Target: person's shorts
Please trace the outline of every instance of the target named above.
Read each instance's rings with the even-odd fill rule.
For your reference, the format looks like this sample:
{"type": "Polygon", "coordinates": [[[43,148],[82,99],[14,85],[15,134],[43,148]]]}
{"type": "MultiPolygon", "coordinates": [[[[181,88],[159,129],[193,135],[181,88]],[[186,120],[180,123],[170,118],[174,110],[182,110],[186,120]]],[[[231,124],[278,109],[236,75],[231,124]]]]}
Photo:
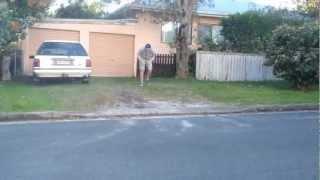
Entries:
{"type": "Polygon", "coordinates": [[[141,71],[145,71],[146,66],[147,68],[148,71],[152,71],[152,61],[151,60],[147,60],[141,59],[139,57],[139,70],[141,71]]]}

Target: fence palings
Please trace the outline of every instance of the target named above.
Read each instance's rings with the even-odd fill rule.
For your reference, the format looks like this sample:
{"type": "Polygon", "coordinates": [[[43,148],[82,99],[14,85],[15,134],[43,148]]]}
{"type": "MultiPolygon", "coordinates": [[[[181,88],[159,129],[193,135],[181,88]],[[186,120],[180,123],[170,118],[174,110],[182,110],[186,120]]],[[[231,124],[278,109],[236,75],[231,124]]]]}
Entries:
{"type": "MultiPolygon", "coordinates": [[[[176,55],[174,54],[156,54],[155,60],[153,62],[153,67],[152,76],[155,77],[174,77],[176,73],[176,55]]],[[[137,60],[137,77],[139,77],[139,65],[137,60]]]]}
{"type": "Polygon", "coordinates": [[[197,51],[196,70],[196,78],[200,80],[205,80],[228,81],[255,81],[272,80],[276,80],[272,73],[272,67],[264,66],[265,57],[261,55],[250,54],[234,53],[215,52],[197,51]]]}

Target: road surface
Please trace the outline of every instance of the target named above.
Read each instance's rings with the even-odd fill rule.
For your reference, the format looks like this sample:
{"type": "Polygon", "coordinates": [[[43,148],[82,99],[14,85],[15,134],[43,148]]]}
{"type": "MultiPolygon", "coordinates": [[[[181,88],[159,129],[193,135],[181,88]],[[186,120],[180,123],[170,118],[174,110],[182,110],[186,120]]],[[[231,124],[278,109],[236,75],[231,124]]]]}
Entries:
{"type": "Polygon", "coordinates": [[[284,112],[279,113],[236,114],[228,115],[187,117],[172,117],[112,120],[94,120],[73,122],[15,123],[0,123],[0,180],[156,180],[316,180],[318,169],[318,112],[284,112]]]}

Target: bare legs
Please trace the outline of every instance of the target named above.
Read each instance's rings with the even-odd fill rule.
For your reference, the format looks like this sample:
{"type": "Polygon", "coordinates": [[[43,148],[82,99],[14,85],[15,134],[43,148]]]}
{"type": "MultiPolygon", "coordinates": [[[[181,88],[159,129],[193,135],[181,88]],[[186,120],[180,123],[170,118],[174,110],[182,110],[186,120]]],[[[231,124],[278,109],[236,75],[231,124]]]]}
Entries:
{"type": "Polygon", "coordinates": [[[139,73],[140,77],[140,86],[143,86],[144,84],[144,78],[148,82],[152,74],[152,61],[146,61],[142,59],[139,59],[139,65],[140,75],[139,73]],[[147,77],[144,77],[145,73],[145,71],[147,71],[146,76],[147,77]]]}
{"type": "Polygon", "coordinates": [[[143,86],[144,76],[144,71],[140,70],[140,86],[143,86]]]}
{"type": "MultiPolygon", "coordinates": [[[[144,77],[145,71],[143,70],[144,71],[140,70],[140,86],[143,86],[144,82],[144,77]]],[[[149,81],[152,73],[152,71],[147,69],[147,73],[145,79],[147,81],[149,81]]]]}
{"type": "Polygon", "coordinates": [[[152,71],[151,70],[147,70],[147,74],[146,79],[148,82],[151,76],[152,71]]]}

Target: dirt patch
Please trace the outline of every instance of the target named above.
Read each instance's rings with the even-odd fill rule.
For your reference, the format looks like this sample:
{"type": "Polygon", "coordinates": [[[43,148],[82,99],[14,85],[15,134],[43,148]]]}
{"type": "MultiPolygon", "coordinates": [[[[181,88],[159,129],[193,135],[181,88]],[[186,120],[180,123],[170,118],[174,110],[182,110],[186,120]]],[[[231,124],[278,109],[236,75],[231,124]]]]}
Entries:
{"type": "Polygon", "coordinates": [[[115,104],[116,103],[115,99],[109,96],[109,95],[104,94],[100,94],[96,96],[93,102],[93,103],[97,105],[98,107],[107,105],[111,106],[115,104]]]}
{"type": "Polygon", "coordinates": [[[104,111],[110,109],[116,109],[124,107],[129,108],[134,108],[141,109],[145,108],[145,105],[147,102],[142,94],[138,93],[138,92],[131,89],[129,90],[117,88],[118,89],[115,89],[110,93],[108,97],[103,96],[99,97],[98,96],[95,104],[96,104],[98,108],[96,109],[99,111],[104,111]]]}
{"type": "Polygon", "coordinates": [[[116,103],[116,106],[104,106],[99,109],[97,113],[106,113],[110,114],[119,115],[123,114],[125,112],[129,114],[151,114],[172,113],[187,112],[191,113],[206,112],[210,112],[213,110],[217,109],[221,110],[225,108],[229,109],[230,107],[231,106],[226,106],[222,104],[216,104],[201,102],[193,103],[187,102],[189,103],[177,101],[165,101],[145,100],[147,99],[136,101],[138,100],[134,100],[130,99],[132,100],[128,100],[116,103]]]}
{"type": "Polygon", "coordinates": [[[139,94],[137,91],[129,90],[118,89],[118,90],[112,92],[113,96],[115,97],[118,102],[126,104],[142,103],[146,102],[143,96],[144,95],[139,94]]]}
{"type": "Polygon", "coordinates": [[[151,97],[147,98],[144,96],[143,92],[136,89],[114,88],[108,96],[97,96],[95,104],[97,105],[96,113],[123,114],[125,112],[129,114],[150,113],[166,113],[189,112],[196,112],[211,111],[214,109],[219,109],[230,108],[230,106],[223,104],[214,103],[199,99],[197,101],[193,101],[182,99],[176,99],[172,100],[152,98],[151,97]]]}

